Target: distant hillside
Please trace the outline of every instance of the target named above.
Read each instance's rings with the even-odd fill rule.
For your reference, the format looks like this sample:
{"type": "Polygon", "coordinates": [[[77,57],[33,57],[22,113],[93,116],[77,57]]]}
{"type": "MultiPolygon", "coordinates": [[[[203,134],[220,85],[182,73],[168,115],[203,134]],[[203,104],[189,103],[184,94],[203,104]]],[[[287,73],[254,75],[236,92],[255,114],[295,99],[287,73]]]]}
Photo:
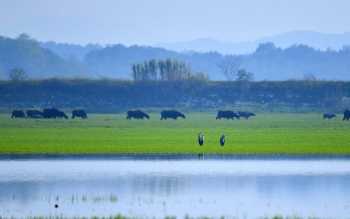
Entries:
{"type": "Polygon", "coordinates": [[[224,76],[220,72],[218,65],[222,60],[223,56],[217,53],[179,53],[163,49],[162,48],[134,46],[128,47],[119,44],[119,45],[110,46],[102,49],[93,51],[87,54],[85,58],[85,63],[88,68],[98,76],[107,77],[115,77],[127,79],[131,79],[131,64],[140,63],[150,59],[166,59],[168,58],[180,60],[189,64],[195,72],[203,72],[208,73],[210,79],[217,80],[223,80],[224,76]]]}
{"type": "Polygon", "coordinates": [[[272,42],[278,47],[285,48],[295,45],[306,45],[313,48],[322,50],[326,50],[329,48],[335,50],[340,50],[344,46],[350,45],[350,33],[334,34],[329,34],[310,31],[294,31],[262,38],[254,41],[247,41],[232,43],[234,42],[226,42],[208,38],[198,39],[189,41],[169,43],[161,43],[154,45],[156,46],[180,52],[187,51],[206,52],[211,51],[215,51],[224,54],[246,54],[253,53],[261,43],[272,42]]]}
{"type": "Polygon", "coordinates": [[[311,31],[292,31],[294,32],[289,32],[268,37],[262,38],[256,41],[258,45],[262,43],[270,42],[274,43],[277,47],[285,48],[290,47],[294,45],[305,45],[316,49],[325,50],[329,49],[334,50],[339,50],[346,46],[350,46],[350,32],[335,34],[323,33],[311,31]]]}
{"type": "Polygon", "coordinates": [[[248,54],[254,52],[258,45],[258,43],[254,42],[241,42],[237,43],[227,42],[217,40],[208,38],[203,38],[201,39],[197,39],[189,41],[178,42],[170,43],[160,43],[155,45],[155,46],[179,52],[186,52],[190,51],[195,52],[208,52],[213,51],[224,54],[248,54]]]}
{"type": "Polygon", "coordinates": [[[193,70],[208,73],[211,80],[224,80],[226,79],[219,67],[225,60],[236,64],[236,69],[243,68],[255,74],[255,80],[278,80],[301,79],[306,75],[312,75],[319,79],[334,80],[350,80],[350,49],[346,48],[339,51],[320,51],[307,46],[294,46],[284,49],[279,48],[270,43],[260,45],[254,53],[248,55],[232,56],[224,56],[218,53],[178,53],[159,48],[134,46],[130,47],[126,47],[122,45],[117,45],[94,51],[88,54],[85,59],[85,64],[89,67],[90,71],[102,76],[125,78],[130,78],[130,65],[134,63],[139,63],[151,59],[159,59],[172,58],[184,61],[190,64],[193,70]]]}
{"type": "Polygon", "coordinates": [[[304,45],[293,46],[283,49],[277,47],[271,43],[266,43],[259,46],[255,52],[249,55],[235,57],[240,59],[240,68],[244,68],[251,72],[255,73],[256,79],[259,80],[276,80],[299,79],[303,78],[306,75],[314,75],[317,79],[334,80],[350,80],[350,48],[345,48],[339,51],[320,51],[304,45]]]}
{"type": "Polygon", "coordinates": [[[22,36],[22,37],[15,39],[0,37],[0,78],[6,78],[10,70],[14,68],[20,68],[25,70],[28,74],[30,78],[62,77],[83,76],[85,71],[83,66],[78,63],[70,62],[66,61],[51,51],[47,49],[42,48],[36,41],[26,37],[27,36],[22,36]]]}
{"type": "Polygon", "coordinates": [[[345,47],[339,51],[327,50],[323,51],[302,45],[295,45],[285,48],[280,48],[272,43],[260,44],[254,52],[244,55],[224,55],[214,52],[201,53],[197,52],[177,52],[161,48],[142,46],[126,46],[119,44],[104,47],[96,46],[83,46],[70,44],[48,43],[41,43],[26,37],[14,39],[0,37],[0,77],[4,79],[11,68],[23,68],[31,78],[68,77],[79,77],[131,79],[131,65],[153,59],[176,59],[189,64],[194,72],[202,72],[207,74],[211,80],[227,80],[220,67],[225,62],[234,63],[234,70],[243,69],[254,74],[255,80],[278,80],[301,79],[306,75],[311,75],[317,79],[334,80],[350,80],[350,47],[345,47]]]}
{"type": "Polygon", "coordinates": [[[85,46],[80,45],[76,44],[60,43],[58,43],[51,41],[49,42],[41,42],[40,45],[42,47],[50,50],[61,57],[62,58],[66,60],[74,60],[83,61],[86,54],[90,53],[89,52],[103,48],[101,45],[95,44],[89,44],[85,46]]]}

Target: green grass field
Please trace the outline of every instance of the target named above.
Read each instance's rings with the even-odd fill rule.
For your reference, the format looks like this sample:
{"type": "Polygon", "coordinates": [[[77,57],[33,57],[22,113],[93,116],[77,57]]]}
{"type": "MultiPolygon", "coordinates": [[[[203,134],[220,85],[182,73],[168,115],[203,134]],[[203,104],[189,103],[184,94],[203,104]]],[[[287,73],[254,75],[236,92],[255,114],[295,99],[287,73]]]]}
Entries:
{"type": "Polygon", "coordinates": [[[260,114],[251,120],[215,121],[215,113],[189,113],[186,120],[168,121],[159,121],[159,114],[152,114],[149,121],[127,121],[124,114],[109,115],[97,114],[90,114],[89,120],[58,120],[10,119],[7,114],[0,114],[0,154],[7,154],[89,154],[96,154],[143,153],[175,153],[179,154],[198,153],[233,154],[337,154],[341,155],[350,154],[350,122],[342,122],[340,116],[335,120],[329,121],[322,120],[320,114],[260,114]],[[197,135],[201,130],[205,135],[205,145],[200,148],[197,144],[197,135]],[[218,142],[221,132],[227,136],[227,142],[224,147],[220,147],[218,142]]]}

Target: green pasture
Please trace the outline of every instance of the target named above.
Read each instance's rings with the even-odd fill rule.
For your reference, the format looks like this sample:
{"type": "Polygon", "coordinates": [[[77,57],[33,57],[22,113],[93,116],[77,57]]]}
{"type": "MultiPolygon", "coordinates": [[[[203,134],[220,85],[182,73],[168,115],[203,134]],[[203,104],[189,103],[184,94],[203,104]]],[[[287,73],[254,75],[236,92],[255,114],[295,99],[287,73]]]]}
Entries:
{"type": "Polygon", "coordinates": [[[350,122],[343,122],[340,114],[336,120],[323,120],[320,114],[289,114],[275,113],[259,114],[254,118],[247,120],[215,120],[215,112],[211,113],[187,113],[187,119],[159,121],[159,114],[151,114],[151,119],[142,121],[132,120],[126,120],[124,114],[90,114],[87,120],[70,120],[59,119],[55,120],[35,119],[10,119],[8,114],[0,114],[0,153],[5,154],[83,154],[156,153],[172,153],[181,154],[196,153],[235,154],[337,154],[341,155],[350,154],[350,122]],[[201,147],[197,145],[197,135],[201,131],[205,136],[205,144],[201,147]],[[227,144],[223,147],[219,146],[219,137],[223,132],[227,137],[227,144]]]}

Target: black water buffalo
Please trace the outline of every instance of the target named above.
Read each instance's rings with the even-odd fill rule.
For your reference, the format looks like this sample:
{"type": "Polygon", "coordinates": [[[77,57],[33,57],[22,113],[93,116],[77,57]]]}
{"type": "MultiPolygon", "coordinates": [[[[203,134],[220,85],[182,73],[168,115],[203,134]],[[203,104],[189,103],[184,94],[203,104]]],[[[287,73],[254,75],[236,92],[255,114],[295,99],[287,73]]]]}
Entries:
{"type": "Polygon", "coordinates": [[[43,117],[48,119],[55,118],[55,119],[58,118],[63,118],[68,119],[68,116],[63,112],[55,108],[47,108],[49,109],[44,109],[43,112],[43,117]]]}
{"type": "Polygon", "coordinates": [[[217,119],[232,119],[232,120],[236,118],[237,119],[239,119],[240,118],[238,114],[232,111],[220,111],[222,110],[218,111],[216,118],[217,119]]]}
{"type": "Polygon", "coordinates": [[[348,120],[346,121],[350,120],[350,110],[346,109],[344,112],[344,115],[343,120],[348,120]]]}
{"type": "Polygon", "coordinates": [[[161,112],[161,118],[160,118],[161,120],[165,119],[165,120],[169,118],[169,119],[173,119],[175,120],[179,117],[183,118],[184,119],[186,118],[184,114],[175,110],[165,110],[161,112]]]}
{"type": "Polygon", "coordinates": [[[251,112],[239,111],[238,113],[239,117],[244,117],[242,118],[248,119],[253,116],[257,116],[255,114],[251,112]]]}
{"type": "Polygon", "coordinates": [[[78,109],[80,110],[73,110],[72,112],[72,116],[71,118],[73,119],[77,117],[79,118],[86,119],[88,118],[87,114],[84,110],[78,109]]]}
{"type": "Polygon", "coordinates": [[[42,112],[38,110],[26,110],[27,117],[30,118],[42,118],[44,117],[43,112],[42,112]]]}
{"type": "Polygon", "coordinates": [[[127,116],[126,118],[130,120],[130,119],[134,118],[135,119],[148,119],[151,117],[148,114],[140,110],[135,110],[133,111],[131,110],[127,112],[127,116]]]}
{"type": "Polygon", "coordinates": [[[323,119],[331,119],[336,118],[336,115],[332,113],[324,113],[323,115],[323,119]]]}
{"type": "Polygon", "coordinates": [[[11,118],[25,118],[26,117],[24,112],[21,110],[13,110],[11,116],[11,118]]]}

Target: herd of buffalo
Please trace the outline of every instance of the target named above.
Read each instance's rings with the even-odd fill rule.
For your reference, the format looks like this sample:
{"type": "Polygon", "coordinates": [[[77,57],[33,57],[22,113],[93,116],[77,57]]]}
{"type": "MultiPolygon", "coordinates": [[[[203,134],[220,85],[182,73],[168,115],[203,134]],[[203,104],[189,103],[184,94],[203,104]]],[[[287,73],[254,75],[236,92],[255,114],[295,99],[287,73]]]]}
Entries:
{"type": "MultiPolygon", "coordinates": [[[[323,115],[323,119],[332,119],[336,118],[336,114],[332,113],[324,113],[323,115]]],[[[350,110],[346,109],[343,114],[343,118],[344,122],[345,120],[349,121],[350,119],[350,110]]]]}
{"type": "MultiPolygon", "coordinates": [[[[11,118],[37,118],[35,119],[41,118],[50,119],[63,118],[68,119],[68,116],[62,111],[55,108],[49,108],[45,109],[41,110],[43,111],[33,109],[24,111],[22,110],[13,110],[11,116],[11,118]]],[[[84,119],[88,118],[87,117],[87,113],[83,110],[74,110],[73,109],[71,118],[73,119],[77,117],[84,119]]]]}
{"type": "MultiPolygon", "coordinates": [[[[10,118],[43,118],[48,119],[55,118],[53,119],[59,118],[63,118],[68,119],[68,116],[62,111],[55,108],[48,108],[41,111],[33,109],[27,110],[26,111],[20,110],[13,110],[10,118]]],[[[236,112],[228,110],[224,111],[220,110],[217,113],[216,119],[230,119],[232,120],[241,118],[248,119],[251,117],[256,116],[253,112],[241,111],[236,112]]],[[[186,116],[182,113],[178,111],[174,110],[163,110],[160,114],[160,119],[163,120],[172,119],[177,120],[175,119],[181,118],[186,119],[186,116]]],[[[148,114],[140,110],[129,110],[126,117],[128,120],[135,119],[149,119],[150,117],[148,114]]],[[[78,118],[87,119],[88,117],[86,111],[81,109],[71,111],[71,119],[78,118]]],[[[332,113],[323,113],[323,119],[331,119],[336,118],[336,114],[332,113]]],[[[350,110],[346,109],[344,112],[343,120],[350,120],[350,110]]]]}
{"type": "MultiPolygon", "coordinates": [[[[181,118],[185,119],[186,117],[184,114],[178,111],[174,110],[164,110],[160,112],[161,117],[160,118],[161,120],[172,119],[176,120],[177,118],[181,118]]],[[[127,112],[127,119],[149,119],[150,117],[148,114],[140,110],[131,110],[127,112]]]]}
{"type": "MultiPolygon", "coordinates": [[[[255,116],[255,114],[250,112],[238,111],[240,112],[228,111],[223,111],[219,110],[217,114],[216,119],[238,119],[242,118],[249,119],[249,117],[255,116]]],[[[186,117],[184,114],[178,111],[174,110],[163,110],[165,111],[161,111],[160,116],[160,120],[173,119],[181,118],[185,119],[186,117]]],[[[127,119],[149,119],[150,117],[148,114],[140,110],[136,110],[132,111],[128,111],[127,114],[127,119]]]]}
{"type": "MultiPolygon", "coordinates": [[[[55,108],[48,108],[41,111],[35,109],[25,110],[27,111],[21,110],[13,110],[10,118],[34,118],[39,119],[37,118],[51,119],[62,118],[69,119],[66,113],[62,111],[55,108]]],[[[216,119],[238,119],[243,118],[248,119],[253,116],[256,114],[249,112],[241,111],[237,112],[231,111],[218,111],[216,119]]],[[[176,120],[180,118],[186,119],[186,116],[181,112],[174,110],[163,110],[160,114],[160,120],[172,119],[176,120]]],[[[146,113],[140,110],[128,110],[127,113],[126,119],[130,120],[133,119],[150,119],[150,116],[146,113]]],[[[71,114],[72,119],[76,118],[80,118],[84,119],[88,118],[87,114],[84,110],[81,109],[77,110],[73,110],[71,114]]]]}

